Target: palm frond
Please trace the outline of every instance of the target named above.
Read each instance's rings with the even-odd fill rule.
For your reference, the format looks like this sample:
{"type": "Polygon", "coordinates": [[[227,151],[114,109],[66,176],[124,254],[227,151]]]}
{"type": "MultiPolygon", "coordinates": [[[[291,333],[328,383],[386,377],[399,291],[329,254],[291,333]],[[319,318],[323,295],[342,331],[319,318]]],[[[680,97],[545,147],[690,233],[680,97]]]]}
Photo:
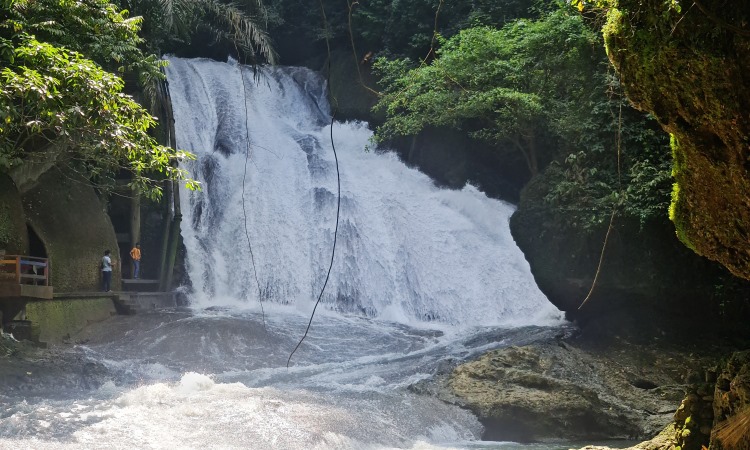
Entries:
{"type": "Polygon", "coordinates": [[[721,443],[723,449],[730,450],[745,450],[750,449],[750,407],[746,407],[745,409],[727,419],[716,426],[716,437],[721,443]]]}
{"type": "Polygon", "coordinates": [[[195,5],[193,0],[158,0],[158,4],[162,15],[163,24],[167,30],[174,32],[177,36],[189,36],[191,32],[192,21],[194,14],[195,5]]]}
{"type": "MultiPolygon", "coordinates": [[[[255,59],[256,51],[261,55],[271,64],[275,64],[278,57],[272,46],[271,39],[255,17],[244,12],[233,4],[226,4],[216,0],[197,0],[204,9],[216,20],[230,29],[230,35],[233,41],[239,45],[251,58],[255,59]]],[[[258,1],[262,11],[265,11],[261,0],[258,1]]]]}

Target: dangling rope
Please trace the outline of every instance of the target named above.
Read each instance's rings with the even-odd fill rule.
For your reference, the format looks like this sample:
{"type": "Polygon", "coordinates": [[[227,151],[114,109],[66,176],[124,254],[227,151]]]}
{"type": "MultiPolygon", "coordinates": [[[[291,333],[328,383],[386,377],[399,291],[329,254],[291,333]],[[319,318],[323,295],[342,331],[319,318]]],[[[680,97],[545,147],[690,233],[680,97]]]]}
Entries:
{"type": "MultiPolygon", "coordinates": [[[[618,125],[616,135],[617,165],[617,169],[618,193],[622,194],[621,159],[622,127],[622,116],[623,106],[621,85],[622,85],[621,75],[618,80],[618,87],[620,90],[618,116],[618,125]]],[[[578,308],[579,311],[589,300],[597,283],[601,270],[609,237],[613,228],[614,220],[617,209],[617,204],[615,203],[612,208],[612,212],[602,248],[599,260],[593,281],[590,290],[578,308]]]]}
{"type": "MultiPolygon", "coordinates": [[[[340,174],[338,160],[333,138],[333,128],[337,103],[335,96],[333,99],[334,107],[331,114],[330,137],[331,144],[335,160],[337,176],[337,206],[336,219],[331,257],[327,275],[310,317],[307,327],[304,334],[289,356],[287,363],[288,368],[292,357],[307,336],[316,311],[329,280],[334,260],[339,222],[341,198],[341,189],[340,174]]],[[[331,55],[328,31],[328,24],[322,0],[320,0],[320,5],[324,23],[325,31],[328,60],[327,81],[329,92],[331,87],[330,79],[331,71],[331,55]]]]}
{"type": "Polygon", "coordinates": [[[250,147],[249,129],[247,124],[249,117],[247,102],[247,93],[242,67],[238,59],[238,65],[243,86],[243,94],[245,113],[246,147],[244,167],[242,183],[242,207],[244,222],[244,230],[251,258],[252,265],[258,291],[258,299],[261,307],[263,326],[265,331],[267,331],[262,297],[262,292],[259,281],[251,243],[248,230],[246,209],[245,204],[245,187],[247,172],[247,165],[249,157],[250,147]]]}
{"type": "MultiPolygon", "coordinates": [[[[352,19],[354,7],[359,5],[359,0],[347,0],[348,10],[348,29],[351,46],[360,85],[366,90],[379,97],[383,94],[369,86],[364,82],[360,68],[360,62],[356,48],[352,24],[352,19]]],[[[440,0],[436,10],[434,20],[433,32],[431,40],[431,44],[426,56],[420,60],[419,69],[428,63],[431,57],[434,58],[436,55],[435,45],[438,37],[438,24],[441,10],[444,6],[445,0],[440,0]]],[[[465,90],[459,83],[452,79],[462,90],[465,90]]],[[[401,92],[406,91],[405,87],[401,92]]],[[[329,51],[329,59],[330,57],[330,49],[329,51]]]]}

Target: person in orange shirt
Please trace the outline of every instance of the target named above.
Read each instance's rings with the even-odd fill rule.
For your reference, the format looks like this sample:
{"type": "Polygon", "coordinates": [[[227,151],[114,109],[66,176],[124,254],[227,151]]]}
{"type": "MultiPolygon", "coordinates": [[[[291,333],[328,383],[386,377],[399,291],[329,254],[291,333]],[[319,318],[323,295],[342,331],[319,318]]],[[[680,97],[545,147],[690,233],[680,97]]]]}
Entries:
{"type": "Polygon", "coordinates": [[[134,248],[130,251],[130,255],[133,262],[133,278],[138,280],[139,276],[139,272],[141,256],[140,243],[137,242],[134,248]]]}

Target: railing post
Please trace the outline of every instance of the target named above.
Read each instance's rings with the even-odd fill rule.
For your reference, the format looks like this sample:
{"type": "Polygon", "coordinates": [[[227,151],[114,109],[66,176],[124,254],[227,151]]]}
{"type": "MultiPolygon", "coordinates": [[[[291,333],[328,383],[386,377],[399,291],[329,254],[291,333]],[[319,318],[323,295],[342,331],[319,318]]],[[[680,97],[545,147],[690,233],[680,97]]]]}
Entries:
{"type": "Polygon", "coordinates": [[[20,256],[16,256],[16,280],[17,284],[21,284],[21,258],[20,256]]]}
{"type": "Polygon", "coordinates": [[[45,282],[45,286],[49,286],[50,260],[48,257],[45,261],[46,264],[44,268],[45,282]]]}

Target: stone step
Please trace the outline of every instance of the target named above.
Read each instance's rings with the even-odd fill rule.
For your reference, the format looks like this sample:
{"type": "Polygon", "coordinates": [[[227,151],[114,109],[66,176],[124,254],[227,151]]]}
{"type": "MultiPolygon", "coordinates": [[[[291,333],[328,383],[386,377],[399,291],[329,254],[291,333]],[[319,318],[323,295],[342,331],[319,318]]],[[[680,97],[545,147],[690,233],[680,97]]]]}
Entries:
{"type": "Polygon", "coordinates": [[[159,291],[159,280],[147,279],[122,279],[122,287],[123,291],[130,292],[155,292],[159,291]]]}

